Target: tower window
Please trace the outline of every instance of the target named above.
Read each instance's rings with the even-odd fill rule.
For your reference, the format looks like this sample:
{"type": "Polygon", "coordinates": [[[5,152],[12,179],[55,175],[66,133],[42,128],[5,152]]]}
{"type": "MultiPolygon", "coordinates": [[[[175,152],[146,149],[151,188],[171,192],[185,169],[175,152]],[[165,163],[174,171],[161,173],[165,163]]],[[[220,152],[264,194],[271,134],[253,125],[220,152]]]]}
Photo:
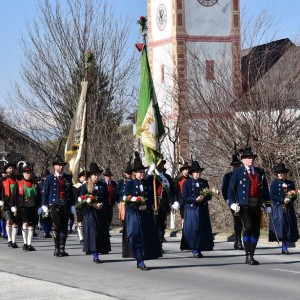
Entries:
{"type": "Polygon", "coordinates": [[[215,61],[213,60],[206,60],[206,80],[211,81],[215,79],[215,61]]]}
{"type": "Polygon", "coordinates": [[[163,65],[161,65],[161,83],[164,83],[165,81],[165,66],[163,65]]]}

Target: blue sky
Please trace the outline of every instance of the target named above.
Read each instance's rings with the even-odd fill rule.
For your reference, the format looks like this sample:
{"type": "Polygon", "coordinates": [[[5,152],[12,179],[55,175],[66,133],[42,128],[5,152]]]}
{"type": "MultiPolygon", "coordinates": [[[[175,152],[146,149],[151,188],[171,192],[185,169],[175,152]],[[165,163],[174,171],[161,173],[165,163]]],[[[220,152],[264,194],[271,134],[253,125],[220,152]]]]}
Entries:
{"type": "MultiPolygon", "coordinates": [[[[13,81],[20,81],[20,65],[22,54],[20,44],[21,32],[26,33],[26,22],[30,22],[36,15],[36,7],[39,0],[2,0],[0,6],[0,97],[0,105],[6,108],[6,100],[7,94],[13,81]]],[[[242,7],[246,7],[248,15],[257,16],[262,9],[268,9],[275,18],[277,22],[277,38],[289,37],[293,40],[300,31],[299,13],[300,9],[300,0],[240,0],[242,7]]],[[[108,0],[115,3],[115,9],[130,17],[135,24],[140,15],[146,15],[147,11],[147,0],[108,0]]],[[[138,27],[133,34],[138,35],[138,27]]],[[[65,3],[65,0],[60,1],[65,3]]]]}

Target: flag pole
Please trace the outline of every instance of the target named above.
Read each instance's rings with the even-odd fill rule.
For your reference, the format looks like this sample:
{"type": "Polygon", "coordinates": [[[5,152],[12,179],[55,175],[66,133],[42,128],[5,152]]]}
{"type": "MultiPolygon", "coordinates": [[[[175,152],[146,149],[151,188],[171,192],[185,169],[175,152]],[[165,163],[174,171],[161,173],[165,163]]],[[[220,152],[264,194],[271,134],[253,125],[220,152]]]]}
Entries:
{"type": "MultiPolygon", "coordinates": [[[[84,172],[85,180],[87,180],[87,107],[88,97],[86,97],[85,115],[84,118],[85,118],[84,135],[84,142],[83,140],[84,148],[84,172]]],[[[85,58],[84,75],[84,81],[87,81],[88,79],[88,64],[87,59],[85,54],[85,58]]]]}
{"type": "MultiPolygon", "coordinates": [[[[156,176],[155,169],[152,174],[153,176],[153,182],[154,200],[154,215],[158,215],[158,202],[157,197],[156,180],[156,176]]],[[[146,20],[144,24],[140,24],[142,25],[141,30],[143,38],[144,47],[146,47],[147,43],[146,41],[147,33],[147,29],[146,20]]],[[[147,47],[146,50],[147,52],[147,47]]]]}
{"type": "MultiPolygon", "coordinates": [[[[87,123],[88,103],[88,88],[87,91],[86,101],[85,114],[85,119],[84,138],[84,170],[85,178],[87,181],[87,154],[88,150],[87,137],[88,127],[87,123]]],[[[87,81],[88,83],[89,75],[89,71],[91,63],[93,62],[95,58],[94,54],[92,50],[88,50],[85,54],[84,76],[84,81],[87,81]]]]}

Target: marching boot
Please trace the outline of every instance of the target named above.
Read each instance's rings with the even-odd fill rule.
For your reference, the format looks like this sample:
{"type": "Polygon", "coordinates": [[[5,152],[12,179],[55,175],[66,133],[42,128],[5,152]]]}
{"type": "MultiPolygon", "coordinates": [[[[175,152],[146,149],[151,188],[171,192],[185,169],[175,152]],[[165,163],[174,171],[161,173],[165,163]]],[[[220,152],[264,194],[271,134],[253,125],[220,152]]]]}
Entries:
{"type": "Polygon", "coordinates": [[[60,255],[60,235],[58,231],[53,231],[54,246],[55,246],[54,254],[52,255],[59,257],[60,255]]]}
{"type": "Polygon", "coordinates": [[[67,236],[67,232],[65,231],[61,231],[60,234],[60,250],[59,257],[69,256],[68,255],[67,251],[66,253],[65,251],[65,247],[67,236]]]}
{"type": "Polygon", "coordinates": [[[254,259],[254,255],[257,243],[251,243],[250,246],[251,246],[250,257],[249,265],[259,265],[259,262],[258,261],[254,259]]]}
{"type": "Polygon", "coordinates": [[[245,242],[244,240],[244,247],[246,255],[245,263],[248,264],[250,264],[251,256],[250,257],[251,251],[250,244],[249,242],[245,242]]]}

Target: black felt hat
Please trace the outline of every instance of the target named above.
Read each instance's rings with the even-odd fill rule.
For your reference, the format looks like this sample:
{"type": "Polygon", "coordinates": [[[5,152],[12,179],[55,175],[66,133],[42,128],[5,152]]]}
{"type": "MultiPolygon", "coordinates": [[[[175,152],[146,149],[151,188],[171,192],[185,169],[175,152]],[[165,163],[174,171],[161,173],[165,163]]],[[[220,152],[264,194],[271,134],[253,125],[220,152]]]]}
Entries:
{"type": "Polygon", "coordinates": [[[5,173],[7,169],[7,168],[12,167],[13,167],[15,170],[17,166],[16,163],[10,162],[7,163],[7,164],[3,166],[3,169],[5,173]]]}
{"type": "Polygon", "coordinates": [[[88,173],[89,173],[89,175],[96,173],[102,173],[103,171],[103,170],[99,168],[97,164],[94,162],[93,161],[90,165],[90,169],[88,173]]]}
{"type": "Polygon", "coordinates": [[[132,168],[132,171],[136,171],[138,170],[145,169],[148,167],[146,167],[142,164],[142,160],[141,160],[138,152],[136,150],[135,155],[135,157],[132,168]]]}
{"type": "Polygon", "coordinates": [[[286,168],[284,163],[280,163],[280,164],[274,166],[274,172],[275,174],[284,173],[288,173],[289,171],[290,170],[286,168]]]}
{"type": "Polygon", "coordinates": [[[241,159],[242,159],[246,157],[252,157],[256,158],[258,156],[252,152],[252,148],[249,146],[245,147],[242,151],[241,155],[241,159]]]}
{"type": "Polygon", "coordinates": [[[56,155],[53,160],[52,163],[53,167],[55,165],[64,165],[68,164],[64,161],[60,155],[56,155]]]}
{"type": "Polygon", "coordinates": [[[112,172],[111,172],[110,168],[106,168],[104,173],[102,174],[105,176],[113,176],[112,172]]]}
{"type": "Polygon", "coordinates": [[[189,166],[188,162],[184,162],[180,168],[179,171],[181,172],[186,169],[189,170],[190,170],[191,166],[189,166]]]}
{"type": "Polygon", "coordinates": [[[132,156],[131,156],[129,161],[128,162],[127,166],[125,167],[123,172],[129,174],[133,173],[132,172],[132,168],[131,164],[132,156]]]}
{"type": "Polygon", "coordinates": [[[234,154],[233,156],[232,154],[232,160],[230,165],[232,166],[237,165],[241,165],[241,162],[239,158],[238,159],[238,155],[234,154]]]}
{"type": "Polygon", "coordinates": [[[24,172],[32,172],[33,171],[33,167],[32,164],[31,164],[27,162],[22,166],[22,167],[21,171],[24,172]]]}
{"type": "Polygon", "coordinates": [[[189,172],[192,174],[193,172],[198,171],[202,172],[204,169],[205,168],[201,168],[200,163],[199,165],[198,161],[193,161],[192,159],[191,167],[189,172]]]}

